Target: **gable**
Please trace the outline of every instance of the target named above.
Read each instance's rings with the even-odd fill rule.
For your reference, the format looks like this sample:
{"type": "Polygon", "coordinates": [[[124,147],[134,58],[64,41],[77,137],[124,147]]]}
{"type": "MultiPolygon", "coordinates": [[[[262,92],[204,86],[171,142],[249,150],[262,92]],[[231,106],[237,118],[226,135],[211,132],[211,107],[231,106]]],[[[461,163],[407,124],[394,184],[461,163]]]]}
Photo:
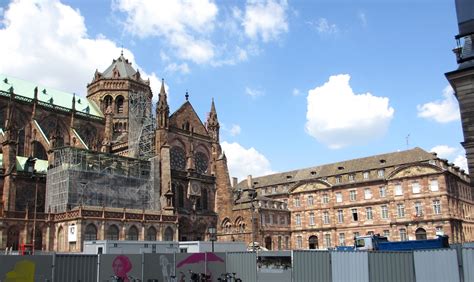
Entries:
{"type": "Polygon", "coordinates": [[[177,128],[183,130],[188,130],[198,134],[207,136],[208,132],[193,108],[189,101],[186,101],[178,110],[171,115],[169,123],[170,127],[177,128]]]}
{"type": "Polygon", "coordinates": [[[403,178],[408,177],[424,175],[436,173],[438,173],[442,171],[439,167],[432,165],[426,164],[428,165],[418,165],[406,166],[398,169],[393,172],[388,178],[389,179],[403,178]]]}
{"type": "Polygon", "coordinates": [[[320,181],[314,181],[316,182],[305,183],[296,187],[292,189],[291,194],[308,192],[315,191],[321,189],[325,189],[330,187],[331,186],[327,183],[320,181]]]}

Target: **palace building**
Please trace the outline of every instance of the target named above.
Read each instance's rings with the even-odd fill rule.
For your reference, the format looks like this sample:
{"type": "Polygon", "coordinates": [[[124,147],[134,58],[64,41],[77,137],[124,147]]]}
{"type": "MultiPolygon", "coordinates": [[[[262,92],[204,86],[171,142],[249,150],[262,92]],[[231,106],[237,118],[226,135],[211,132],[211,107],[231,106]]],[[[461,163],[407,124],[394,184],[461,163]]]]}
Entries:
{"type": "MultiPolygon", "coordinates": [[[[380,234],[396,241],[435,238],[438,233],[448,235],[452,243],[460,243],[474,240],[474,194],[467,175],[457,167],[438,157],[419,148],[357,159],[254,178],[248,181],[243,181],[236,185],[235,190],[248,191],[249,184],[257,193],[254,210],[255,224],[254,230],[256,241],[269,250],[288,249],[307,249],[330,248],[341,245],[352,245],[354,236],[370,234],[380,234]]],[[[251,229],[243,230],[240,226],[251,226],[252,208],[248,204],[240,209],[237,201],[232,215],[222,219],[223,236],[243,237],[251,243],[251,229]],[[248,220],[242,221],[242,217],[248,220]]]]}

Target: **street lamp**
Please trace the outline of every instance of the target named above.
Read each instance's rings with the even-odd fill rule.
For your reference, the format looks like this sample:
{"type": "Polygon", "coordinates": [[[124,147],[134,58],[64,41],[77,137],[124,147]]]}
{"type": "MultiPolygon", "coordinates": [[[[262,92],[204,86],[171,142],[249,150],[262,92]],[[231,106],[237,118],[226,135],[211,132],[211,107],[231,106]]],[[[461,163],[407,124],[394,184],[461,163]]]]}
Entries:
{"type": "Polygon", "coordinates": [[[218,240],[217,239],[217,231],[216,227],[210,227],[208,228],[209,238],[210,242],[211,240],[212,248],[212,252],[214,252],[214,241],[218,240]]]}

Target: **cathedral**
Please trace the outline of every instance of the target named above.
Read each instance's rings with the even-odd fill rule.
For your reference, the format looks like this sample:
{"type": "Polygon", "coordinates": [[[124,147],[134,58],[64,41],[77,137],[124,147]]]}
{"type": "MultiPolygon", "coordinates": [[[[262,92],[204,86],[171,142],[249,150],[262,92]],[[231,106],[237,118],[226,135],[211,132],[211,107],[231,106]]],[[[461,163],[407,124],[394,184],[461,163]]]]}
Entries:
{"type": "Polygon", "coordinates": [[[217,226],[217,215],[220,208],[225,208],[231,196],[225,196],[230,186],[226,160],[219,143],[219,124],[214,100],[210,104],[210,111],[205,122],[200,119],[186,94],[184,103],[174,112],[170,112],[163,80],[157,104],[152,106],[152,93],[149,80],[144,79],[122,54],[103,72],[97,70],[87,88],[86,98],[78,96],[5,75],[1,75],[0,88],[0,121],[1,156],[0,249],[10,248],[15,251],[23,244],[31,244],[35,250],[81,252],[83,240],[204,240],[208,238],[207,228],[217,226]]]}

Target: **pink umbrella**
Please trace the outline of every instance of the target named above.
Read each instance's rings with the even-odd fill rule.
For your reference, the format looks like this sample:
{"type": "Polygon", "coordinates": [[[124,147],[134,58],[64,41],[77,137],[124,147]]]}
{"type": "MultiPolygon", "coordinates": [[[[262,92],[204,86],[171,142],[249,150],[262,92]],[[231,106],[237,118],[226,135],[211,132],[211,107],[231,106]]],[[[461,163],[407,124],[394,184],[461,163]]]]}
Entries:
{"type": "Polygon", "coordinates": [[[178,268],[188,264],[193,264],[206,261],[206,254],[207,254],[207,261],[210,262],[223,262],[225,261],[218,256],[213,253],[211,253],[196,253],[191,255],[177,264],[178,268]]]}

